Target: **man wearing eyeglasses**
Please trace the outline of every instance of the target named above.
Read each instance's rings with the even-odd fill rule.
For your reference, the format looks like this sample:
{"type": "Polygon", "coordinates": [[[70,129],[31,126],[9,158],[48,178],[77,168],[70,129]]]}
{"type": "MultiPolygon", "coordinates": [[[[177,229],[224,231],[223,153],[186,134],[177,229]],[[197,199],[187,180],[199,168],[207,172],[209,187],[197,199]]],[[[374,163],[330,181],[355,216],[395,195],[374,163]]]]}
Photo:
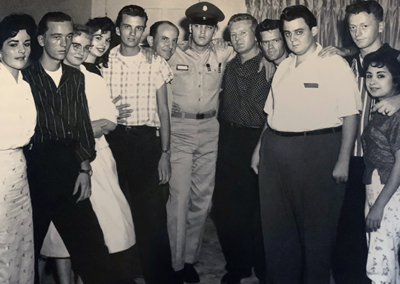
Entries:
{"type": "Polygon", "coordinates": [[[71,260],[77,272],[86,284],[110,283],[108,250],[104,243],[103,234],[89,199],[91,192],[90,177],[92,173],[90,163],[96,157],[94,136],[89,117],[87,101],[85,94],[84,75],[74,68],[62,64],[71,43],[73,32],[73,23],[69,16],[61,12],[50,12],[43,17],[38,26],[38,42],[43,48],[43,53],[39,60],[23,71],[24,79],[30,84],[37,111],[37,124],[34,135],[24,152],[27,162],[27,172],[33,209],[34,237],[36,267],[35,284],[40,284],[37,269],[37,262],[44,239],[51,220],[59,232],[71,256],[71,260]]]}

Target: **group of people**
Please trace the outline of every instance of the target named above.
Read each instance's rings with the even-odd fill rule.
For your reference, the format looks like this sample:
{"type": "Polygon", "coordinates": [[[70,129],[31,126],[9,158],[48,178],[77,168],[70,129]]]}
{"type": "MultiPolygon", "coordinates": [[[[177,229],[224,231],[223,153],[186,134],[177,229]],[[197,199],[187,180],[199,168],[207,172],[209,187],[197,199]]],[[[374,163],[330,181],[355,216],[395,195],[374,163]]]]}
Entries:
{"type": "Polygon", "coordinates": [[[109,284],[135,284],[133,248],[137,247],[145,284],[200,283],[195,266],[199,257],[207,214],[211,213],[226,262],[221,284],[237,284],[254,272],[261,284],[330,283],[332,274],[336,283],[400,283],[399,253],[400,243],[400,151],[400,73],[399,52],[381,41],[380,34],[384,30],[383,9],[376,1],[359,1],[346,7],[346,24],[357,48],[323,47],[314,40],[318,30],[317,19],[307,7],[300,5],[285,7],[279,20],[267,19],[260,23],[248,13],[234,14],[228,22],[231,46],[222,40],[213,40],[218,24],[226,17],[219,8],[209,2],[199,2],[186,9],[190,34],[188,41],[178,43],[179,29],[170,21],[158,21],[149,28],[148,48],[140,46],[148,18],[142,6],[130,5],[121,8],[115,23],[107,17],[93,18],[83,25],[73,23],[71,17],[61,12],[50,12],[44,15],[37,27],[31,16],[24,14],[13,14],[0,21],[0,113],[2,138],[0,142],[0,283],[40,283],[40,257],[45,256],[55,258],[60,283],[109,284]],[[30,60],[32,45],[40,46],[40,57],[30,60]],[[114,35],[119,38],[119,44],[109,49],[114,35]]]}

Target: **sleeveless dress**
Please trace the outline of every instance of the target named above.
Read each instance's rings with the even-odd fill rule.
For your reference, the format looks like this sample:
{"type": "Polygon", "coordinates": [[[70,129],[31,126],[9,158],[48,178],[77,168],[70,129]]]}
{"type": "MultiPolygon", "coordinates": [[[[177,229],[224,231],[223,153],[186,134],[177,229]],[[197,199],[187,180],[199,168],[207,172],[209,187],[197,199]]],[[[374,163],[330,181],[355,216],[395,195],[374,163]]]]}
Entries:
{"type": "Polygon", "coordinates": [[[1,135],[0,142],[0,283],[20,284],[31,284],[34,280],[34,258],[32,212],[29,188],[26,175],[26,164],[24,155],[21,147],[27,144],[34,133],[36,122],[36,109],[29,84],[22,79],[21,73],[18,74],[18,83],[5,67],[0,62],[0,131],[1,135]]]}
{"type": "MultiPolygon", "coordinates": [[[[133,223],[129,205],[119,185],[115,160],[104,136],[100,138],[95,138],[96,142],[95,148],[97,155],[95,160],[91,163],[93,174],[91,178],[92,188],[92,194],[90,198],[92,205],[98,219],[104,235],[105,241],[110,253],[116,253],[127,249],[135,244],[135,236],[133,223]]],[[[92,121],[104,118],[116,123],[118,112],[111,101],[108,89],[103,78],[88,71],[83,67],[81,71],[85,74],[86,93],[89,109],[90,117],[92,121]]],[[[50,257],[63,258],[69,257],[69,254],[53,223],[51,223],[43,244],[41,251],[42,255],[50,257]]]]}

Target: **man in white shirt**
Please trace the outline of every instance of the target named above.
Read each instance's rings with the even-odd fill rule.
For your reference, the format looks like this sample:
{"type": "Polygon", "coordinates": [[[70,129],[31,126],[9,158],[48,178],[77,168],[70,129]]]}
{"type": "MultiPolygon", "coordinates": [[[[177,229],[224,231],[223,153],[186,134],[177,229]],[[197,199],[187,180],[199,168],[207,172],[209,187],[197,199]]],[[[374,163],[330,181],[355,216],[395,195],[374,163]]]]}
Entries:
{"type": "Polygon", "coordinates": [[[318,59],[318,52],[323,48],[313,39],[318,31],[316,17],[304,6],[298,5],[285,8],[281,16],[284,37],[292,54],[280,64],[275,74],[264,111],[268,114],[266,128],[261,140],[260,156],[254,155],[255,159],[260,157],[259,177],[261,212],[267,267],[268,281],[281,284],[303,283],[314,284],[330,283],[330,257],[344,192],[344,183],[347,179],[349,161],[356,131],[356,118],[360,104],[353,73],[345,61],[338,56],[318,59]]]}

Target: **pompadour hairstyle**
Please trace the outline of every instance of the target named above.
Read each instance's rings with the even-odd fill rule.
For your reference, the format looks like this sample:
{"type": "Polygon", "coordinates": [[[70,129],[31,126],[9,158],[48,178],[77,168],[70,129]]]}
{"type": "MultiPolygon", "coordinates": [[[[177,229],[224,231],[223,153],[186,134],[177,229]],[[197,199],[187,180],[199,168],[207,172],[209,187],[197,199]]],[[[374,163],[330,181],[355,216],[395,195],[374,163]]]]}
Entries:
{"type": "Polygon", "coordinates": [[[58,12],[49,12],[44,15],[40,21],[38,25],[38,35],[43,35],[47,32],[48,28],[48,22],[72,22],[72,20],[70,16],[62,12],[56,11],[58,12]]]}
{"type": "Polygon", "coordinates": [[[317,26],[317,21],[314,15],[308,8],[303,5],[295,5],[293,6],[287,7],[283,10],[281,15],[280,18],[281,21],[281,25],[283,25],[283,21],[291,21],[297,19],[302,18],[309,27],[311,31],[312,28],[317,26]]]}
{"type": "Polygon", "coordinates": [[[120,27],[120,23],[121,25],[123,15],[135,16],[145,18],[145,25],[147,24],[148,18],[147,14],[143,8],[139,6],[135,5],[128,5],[124,7],[119,11],[116,21],[116,27],[120,27]]]}
{"type": "Polygon", "coordinates": [[[277,29],[281,30],[280,29],[280,21],[278,20],[265,19],[265,20],[257,25],[255,32],[256,37],[258,42],[261,42],[261,32],[269,31],[277,29]]]}
{"type": "Polygon", "coordinates": [[[379,22],[383,21],[383,9],[381,5],[378,2],[374,1],[362,1],[355,3],[351,4],[346,7],[346,20],[348,23],[348,19],[350,15],[355,15],[364,12],[368,14],[373,14],[377,21],[379,22]]]}
{"type": "Polygon", "coordinates": [[[232,23],[246,20],[250,20],[252,23],[252,30],[255,32],[258,22],[257,21],[252,15],[245,13],[237,13],[239,14],[235,14],[229,19],[228,23],[228,27],[230,28],[232,24],[232,23]]]}

